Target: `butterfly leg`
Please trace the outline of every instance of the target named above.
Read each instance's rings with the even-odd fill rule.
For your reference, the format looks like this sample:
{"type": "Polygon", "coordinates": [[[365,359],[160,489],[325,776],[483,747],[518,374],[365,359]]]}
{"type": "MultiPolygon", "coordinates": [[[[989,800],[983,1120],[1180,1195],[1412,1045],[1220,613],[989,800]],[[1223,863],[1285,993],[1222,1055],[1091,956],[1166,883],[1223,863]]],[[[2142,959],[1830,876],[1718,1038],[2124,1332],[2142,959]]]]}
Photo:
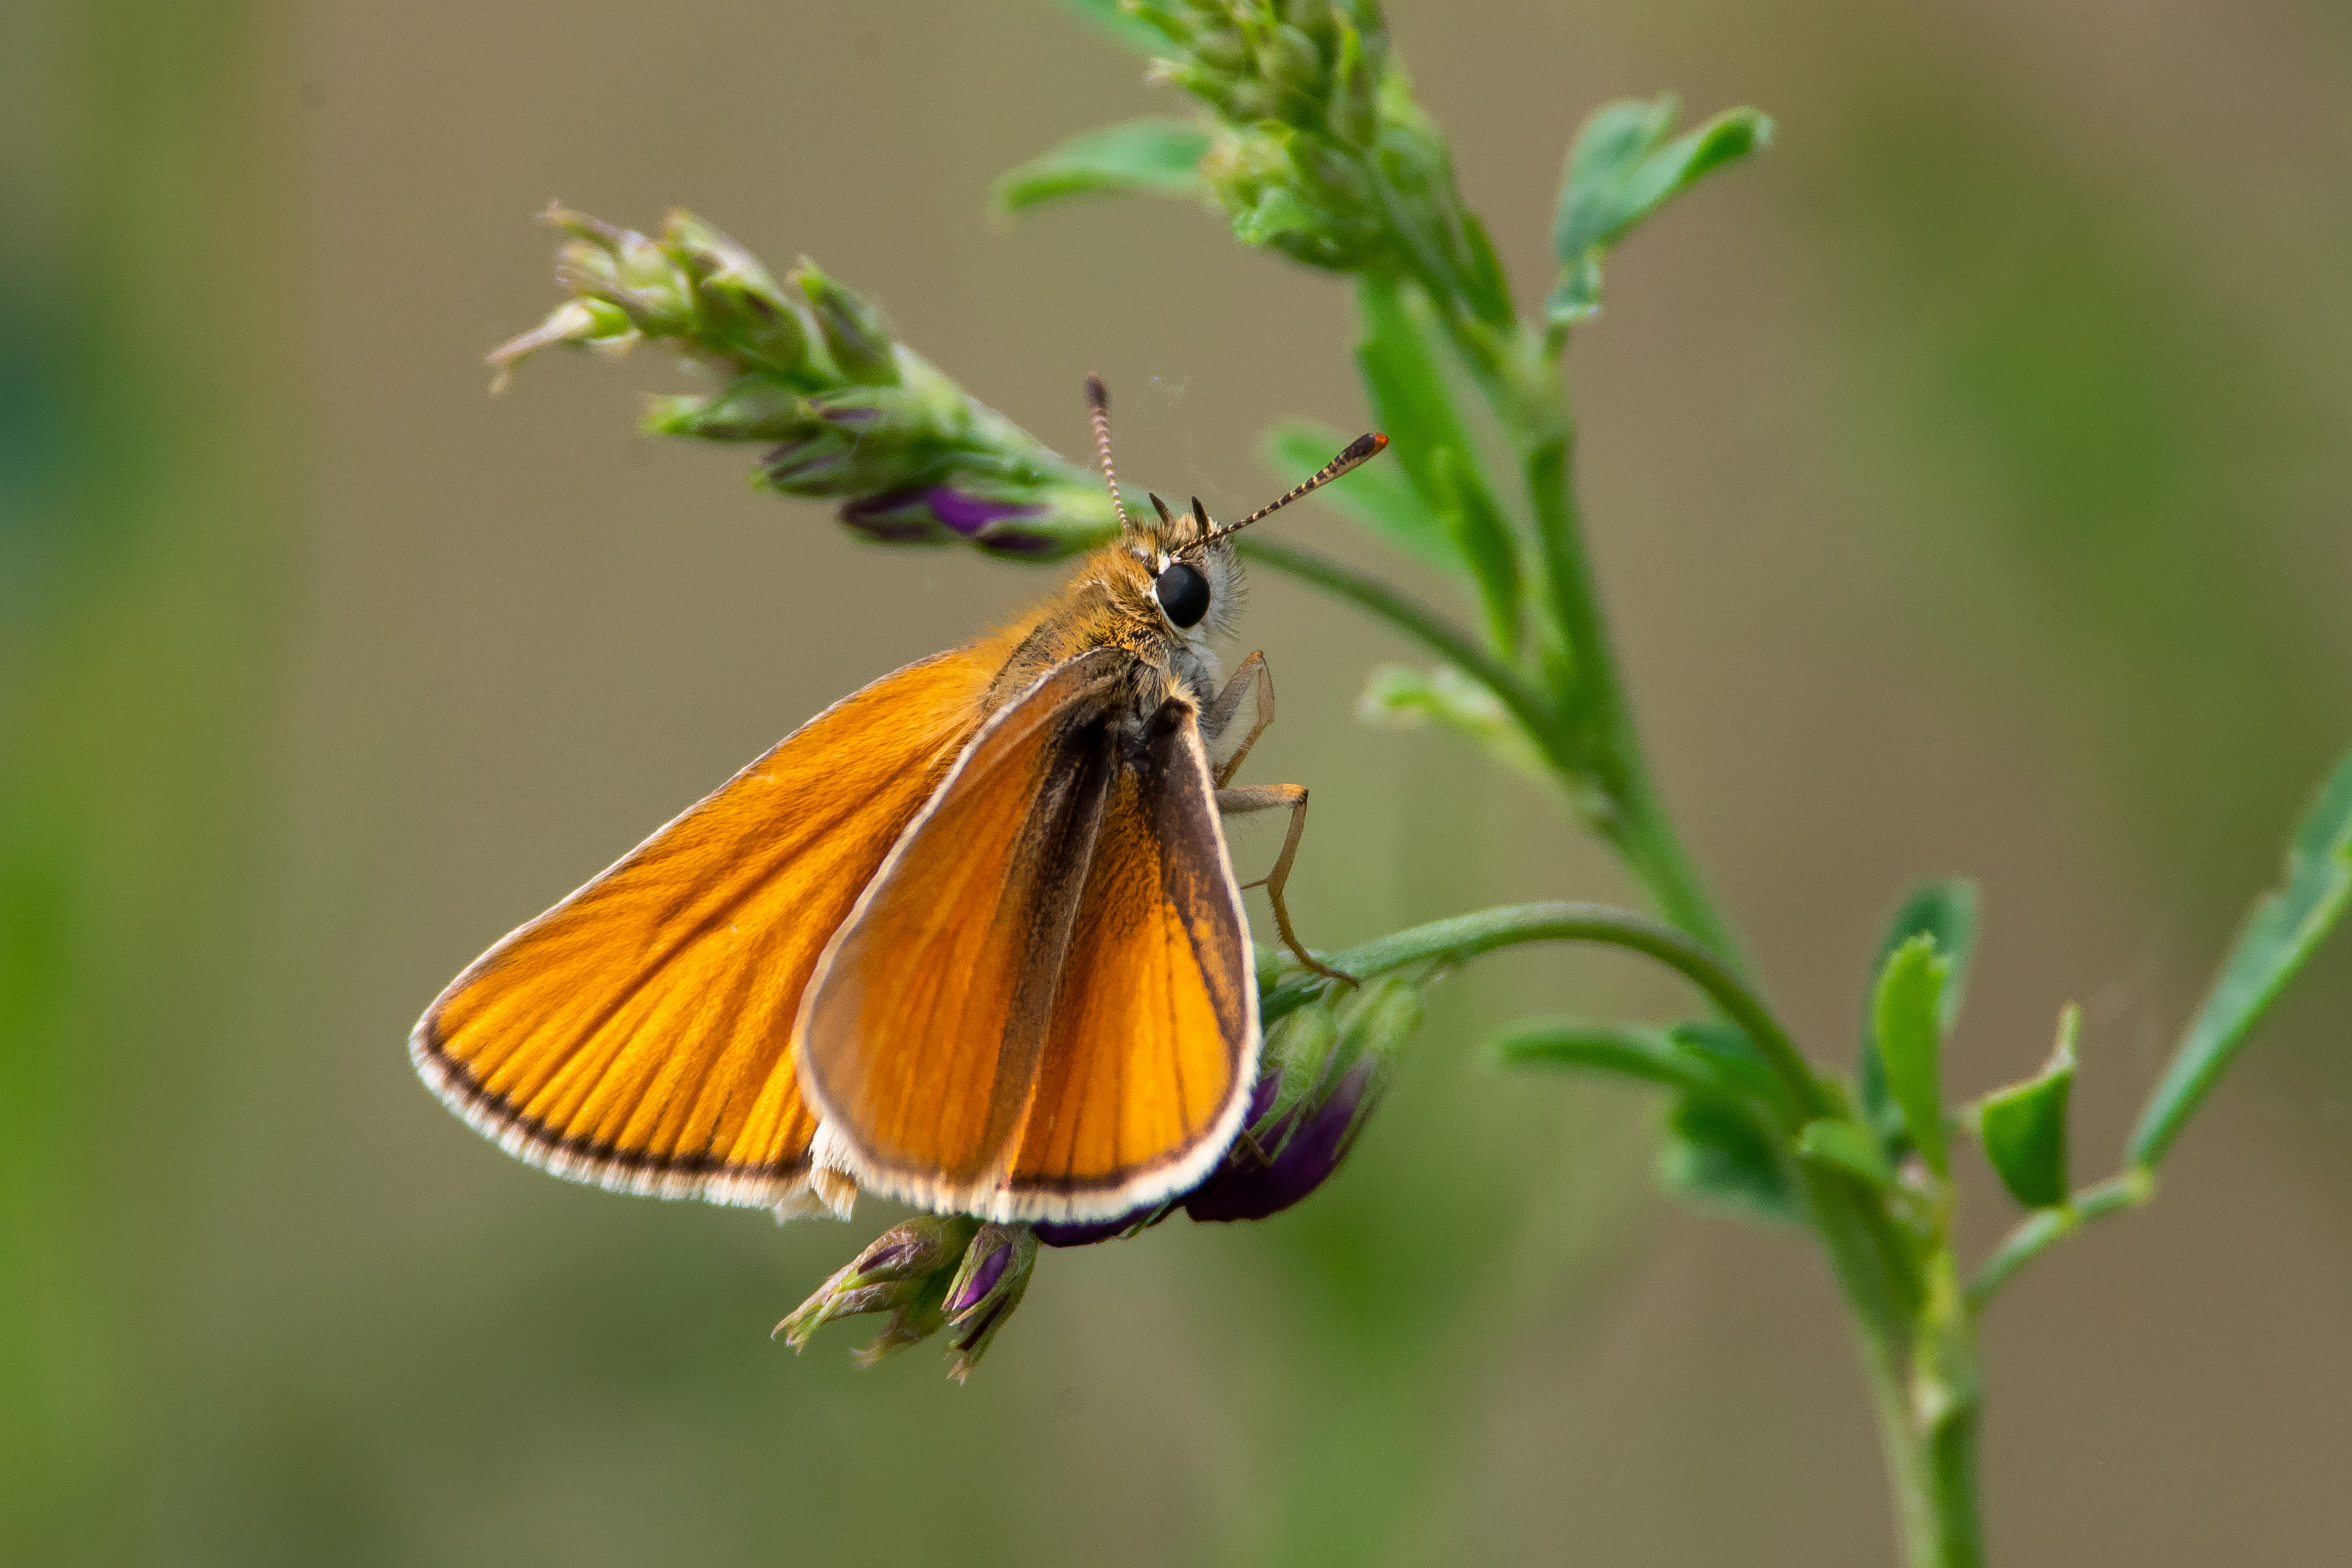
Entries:
{"type": "Polygon", "coordinates": [[[1235,789],[1218,789],[1214,800],[1221,814],[1233,815],[1286,807],[1292,812],[1284,845],[1268,876],[1246,885],[1265,887],[1284,945],[1307,967],[1322,976],[1353,984],[1356,977],[1325,965],[1310,954],[1296,936],[1283,894],[1303,831],[1309,793],[1304,785],[1278,784],[1235,789]]]}
{"type": "Polygon", "coordinates": [[[1222,789],[1236,773],[1255,741],[1275,718],[1275,696],[1268,666],[1262,653],[1255,651],[1245,657],[1198,720],[1203,736],[1213,739],[1221,736],[1254,685],[1257,707],[1255,723],[1235,750],[1216,771],[1214,783],[1222,789]]]}

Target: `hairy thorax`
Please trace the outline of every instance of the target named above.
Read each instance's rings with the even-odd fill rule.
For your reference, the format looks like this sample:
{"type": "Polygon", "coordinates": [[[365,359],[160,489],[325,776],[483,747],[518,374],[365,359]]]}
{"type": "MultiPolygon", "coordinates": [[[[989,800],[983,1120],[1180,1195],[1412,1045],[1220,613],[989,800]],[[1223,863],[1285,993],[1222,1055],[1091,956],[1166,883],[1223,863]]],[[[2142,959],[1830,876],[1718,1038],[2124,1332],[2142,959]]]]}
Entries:
{"type": "Polygon", "coordinates": [[[1240,577],[1231,547],[1206,548],[1156,534],[1133,534],[1087,558],[1060,591],[1024,620],[992,639],[991,650],[1005,650],[982,703],[990,714],[1026,691],[1054,666],[1091,649],[1115,646],[1133,655],[1123,677],[1133,685],[1125,705],[1139,727],[1171,697],[1182,697],[1205,716],[1222,682],[1222,667],[1212,641],[1229,631],[1239,599],[1240,577]],[[1171,622],[1153,593],[1154,578],[1172,559],[1188,560],[1202,570],[1211,584],[1211,610],[1197,626],[1181,629],[1171,622]]]}

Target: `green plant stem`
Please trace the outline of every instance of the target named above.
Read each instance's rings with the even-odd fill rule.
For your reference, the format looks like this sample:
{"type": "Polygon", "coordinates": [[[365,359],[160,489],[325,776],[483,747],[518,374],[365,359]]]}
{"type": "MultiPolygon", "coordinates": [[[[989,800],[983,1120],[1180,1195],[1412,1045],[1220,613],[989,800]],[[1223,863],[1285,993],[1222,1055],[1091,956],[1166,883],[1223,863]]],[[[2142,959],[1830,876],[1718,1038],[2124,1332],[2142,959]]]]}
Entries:
{"type": "Polygon", "coordinates": [[[1525,455],[1526,482],[1535,514],[1547,595],[1568,645],[1570,678],[1575,683],[1574,706],[1563,710],[1580,715],[1580,732],[1568,737],[1586,776],[1598,782],[1611,808],[1600,826],[1668,919],[1720,955],[1734,970],[1746,974],[1738,946],[1679,840],[1652,782],[1600,605],[1573,494],[1570,458],[1572,431],[1562,402],[1557,432],[1540,438],[1525,455]]]}
{"type": "Polygon", "coordinates": [[[1973,1406],[1923,1431],[1917,1420],[1899,1359],[1891,1360],[1865,1340],[1864,1366],[1881,1430],[1907,1568],[1979,1568],[1984,1560],[1978,1492],[1979,1413],[1973,1406]]]}
{"type": "MultiPolygon", "coordinates": [[[[1595,942],[1642,953],[1675,969],[1704,992],[1728,1019],[1746,1031],[1807,1116],[1836,1114],[1836,1099],[1812,1074],[1803,1056],[1765,1004],[1723,960],[1685,931],[1631,911],[1596,904],[1559,902],[1500,907],[1411,928],[1328,956],[1332,966],[1364,979],[1423,964],[1455,964],[1500,948],[1535,941],[1567,940],[1595,942]]],[[[1262,1011],[1277,1018],[1328,981],[1292,981],[1267,997],[1262,1011]]]]}
{"type": "Polygon", "coordinates": [[[2019,1224],[1978,1269],[1968,1290],[1970,1310],[1980,1312],[2008,1282],[2053,1244],[2088,1224],[2146,1204],[2155,1194],[2155,1175],[2146,1167],[2135,1166],[2077,1193],[2065,1207],[2038,1210],[2019,1224]]]}
{"type": "Polygon", "coordinates": [[[1809,1167],[1805,1175],[1813,1224],[1848,1306],[1858,1356],[1877,1421],[1905,1561],[1909,1568],[1978,1568],[1982,1560],[1977,1477],[1979,1400],[1974,1375],[1974,1315],[1959,1312],[1944,1327],[1946,1351],[1968,1369],[1930,1419],[1920,1396],[1922,1325],[1928,1316],[1916,1244],[1897,1231],[1868,1191],[1851,1176],[1809,1167]]]}

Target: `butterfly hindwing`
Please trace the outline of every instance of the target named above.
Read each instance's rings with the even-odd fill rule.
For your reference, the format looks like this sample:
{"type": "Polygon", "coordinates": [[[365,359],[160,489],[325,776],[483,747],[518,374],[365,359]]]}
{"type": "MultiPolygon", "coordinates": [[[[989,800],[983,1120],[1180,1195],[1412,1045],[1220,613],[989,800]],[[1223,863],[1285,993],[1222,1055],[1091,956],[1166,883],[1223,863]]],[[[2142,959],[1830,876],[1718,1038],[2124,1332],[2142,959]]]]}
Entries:
{"type": "Polygon", "coordinates": [[[1140,752],[1113,775],[1030,1109],[1009,1167],[1013,1187],[1040,1202],[1057,1196],[1112,1216],[1188,1187],[1208,1172],[1239,1125],[1255,1069],[1256,1003],[1252,951],[1215,806],[1212,770],[1189,705],[1171,700],[1149,720],[1140,752]]]}
{"type": "Polygon", "coordinates": [[[1101,1218],[1181,1189],[1212,1166],[1237,1124],[1257,1051],[1255,1001],[1246,930],[1216,816],[1212,779],[1189,701],[1173,697],[1139,726],[1131,712],[1132,654],[1101,648],[1057,665],[990,723],[894,852],[827,953],[803,1002],[796,1046],[806,1083],[859,1183],[925,1206],[1015,1219],[1101,1218]]]}

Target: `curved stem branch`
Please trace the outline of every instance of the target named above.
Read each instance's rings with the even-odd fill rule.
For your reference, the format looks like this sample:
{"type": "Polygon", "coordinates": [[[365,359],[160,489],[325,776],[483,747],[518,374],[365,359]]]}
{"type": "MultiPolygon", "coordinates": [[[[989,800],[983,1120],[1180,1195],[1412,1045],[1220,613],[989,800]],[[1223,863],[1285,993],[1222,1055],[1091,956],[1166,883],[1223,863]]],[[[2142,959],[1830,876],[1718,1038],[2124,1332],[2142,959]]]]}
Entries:
{"type": "Polygon", "coordinates": [[[2080,1192],[2063,1207],[2038,1210],[2021,1222],[1981,1264],[1969,1282],[1967,1300],[1972,1312],[1981,1312],[2007,1283],[2051,1246],[2089,1223],[2146,1204],[2155,1194],[2154,1172],[2144,1166],[2135,1166],[2080,1192]]]}
{"type": "MultiPolygon", "coordinates": [[[[1567,940],[1600,943],[1642,953],[1677,971],[1706,995],[1729,1020],[1747,1032],[1807,1115],[1835,1114],[1835,1103],[1813,1075],[1798,1048],[1765,1004],[1722,958],[1684,930],[1631,911],[1598,904],[1559,902],[1500,907],[1424,925],[1328,956],[1333,967],[1364,979],[1425,963],[1458,963],[1501,948],[1535,941],[1567,940]]],[[[1289,981],[1265,1000],[1264,1015],[1277,1018],[1325,983],[1289,981]]]]}

